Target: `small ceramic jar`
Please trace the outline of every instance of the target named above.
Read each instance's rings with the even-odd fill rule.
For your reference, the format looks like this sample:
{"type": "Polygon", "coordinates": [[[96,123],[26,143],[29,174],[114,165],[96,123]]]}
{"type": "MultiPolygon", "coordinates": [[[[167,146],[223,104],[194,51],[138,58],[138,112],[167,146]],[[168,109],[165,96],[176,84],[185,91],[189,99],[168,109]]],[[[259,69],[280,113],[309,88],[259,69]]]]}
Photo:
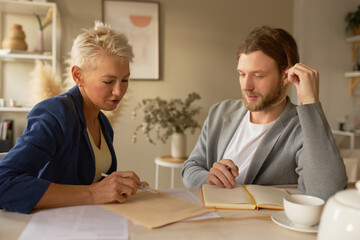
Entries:
{"type": "Polygon", "coordinates": [[[18,24],[12,24],[9,31],[6,36],[2,42],[2,48],[4,49],[23,50],[27,50],[27,45],[25,41],[25,34],[23,30],[22,31],[22,26],[18,24]]]}

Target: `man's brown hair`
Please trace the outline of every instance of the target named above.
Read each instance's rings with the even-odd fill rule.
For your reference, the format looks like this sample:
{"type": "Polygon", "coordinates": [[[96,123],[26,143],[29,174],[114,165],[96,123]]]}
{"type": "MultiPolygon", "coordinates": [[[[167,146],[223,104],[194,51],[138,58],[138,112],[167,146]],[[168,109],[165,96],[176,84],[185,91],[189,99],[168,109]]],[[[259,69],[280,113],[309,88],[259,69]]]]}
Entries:
{"type": "Polygon", "coordinates": [[[254,29],[245,39],[241,44],[239,48],[237,54],[238,59],[242,53],[247,54],[257,51],[261,51],[268,56],[276,61],[280,73],[287,68],[292,66],[299,62],[299,55],[297,45],[295,39],[286,31],[282,29],[278,28],[271,28],[267,26],[261,26],[261,27],[254,29]]]}

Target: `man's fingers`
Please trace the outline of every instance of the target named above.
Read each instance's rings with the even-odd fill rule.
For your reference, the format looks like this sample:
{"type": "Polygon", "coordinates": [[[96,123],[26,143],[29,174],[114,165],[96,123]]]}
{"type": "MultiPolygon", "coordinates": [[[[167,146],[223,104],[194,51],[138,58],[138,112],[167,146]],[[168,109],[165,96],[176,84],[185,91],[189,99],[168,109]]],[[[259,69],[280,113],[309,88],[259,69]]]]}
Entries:
{"type": "Polygon", "coordinates": [[[226,177],[231,184],[232,185],[236,184],[235,177],[239,176],[238,175],[238,167],[230,160],[232,162],[227,162],[225,161],[221,162],[222,160],[219,162],[214,163],[214,168],[219,169],[226,177]]]}
{"type": "Polygon", "coordinates": [[[235,178],[236,177],[238,176],[238,168],[232,160],[228,159],[222,159],[218,162],[226,166],[227,170],[229,170],[235,178]]]}
{"type": "MultiPolygon", "coordinates": [[[[231,188],[235,183],[234,178],[229,171],[225,168],[226,170],[225,169],[226,176],[223,171],[216,168],[212,168],[210,172],[213,175],[217,178],[219,179],[219,180],[222,184],[222,186],[225,186],[227,188],[231,188]]],[[[216,185],[218,185],[217,183],[216,185]]]]}
{"type": "Polygon", "coordinates": [[[296,86],[298,94],[299,99],[303,104],[307,104],[314,103],[319,101],[319,75],[318,71],[306,65],[301,63],[297,63],[292,67],[287,70],[287,75],[288,81],[292,83],[296,86]]]}
{"type": "Polygon", "coordinates": [[[209,174],[207,179],[207,183],[212,185],[216,185],[221,187],[224,186],[222,182],[214,175],[213,174],[209,174]]]}

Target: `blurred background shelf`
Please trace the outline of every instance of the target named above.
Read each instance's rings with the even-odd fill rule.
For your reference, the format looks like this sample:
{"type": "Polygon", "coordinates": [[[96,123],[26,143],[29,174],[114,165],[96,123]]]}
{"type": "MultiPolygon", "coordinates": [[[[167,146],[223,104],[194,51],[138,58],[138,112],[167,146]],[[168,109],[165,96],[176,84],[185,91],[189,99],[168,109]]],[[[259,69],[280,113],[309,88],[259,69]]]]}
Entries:
{"type": "Polygon", "coordinates": [[[60,66],[59,62],[61,28],[59,14],[57,4],[53,2],[25,1],[0,0],[0,41],[2,42],[6,35],[14,24],[21,25],[25,34],[26,50],[0,49],[0,98],[2,98],[6,106],[10,106],[9,101],[12,100],[18,105],[27,107],[0,107],[1,119],[9,119],[14,120],[14,142],[16,142],[17,137],[21,135],[26,124],[26,117],[31,109],[29,102],[31,98],[31,82],[33,75],[31,75],[35,68],[36,59],[50,64],[52,73],[56,77],[60,76],[60,66]],[[40,32],[40,27],[36,15],[42,19],[49,13],[51,13],[51,23],[40,32]],[[40,36],[43,36],[43,51],[39,51],[40,36]]]}
{"type": "Polygon", "coordinates": [[[31,112],[29,111],[33,108],[29,107],[0,107],[0,112],[31,112]]]}

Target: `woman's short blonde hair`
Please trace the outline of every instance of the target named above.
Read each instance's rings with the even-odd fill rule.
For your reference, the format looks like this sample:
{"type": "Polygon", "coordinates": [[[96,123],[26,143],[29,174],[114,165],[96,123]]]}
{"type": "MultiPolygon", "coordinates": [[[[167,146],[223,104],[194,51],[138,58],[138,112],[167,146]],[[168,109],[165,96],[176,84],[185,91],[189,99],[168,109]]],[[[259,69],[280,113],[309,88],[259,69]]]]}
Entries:
{"type": "Polygon", "coordinates": [[[96,68],[96,63],[99,56],[103,54],[107,54],[119,57],[130,62],[131,62],[134,56],[133,53],[132,46],[129,44],[128,39],[125,35],[114,30],[110,26],[99,21],[95,21],[95,28],[83,29],[84,32],[78,35],[73,44],[71,51],[72,64],[84,69],[89,68],[93,69],[96,68]]]}

